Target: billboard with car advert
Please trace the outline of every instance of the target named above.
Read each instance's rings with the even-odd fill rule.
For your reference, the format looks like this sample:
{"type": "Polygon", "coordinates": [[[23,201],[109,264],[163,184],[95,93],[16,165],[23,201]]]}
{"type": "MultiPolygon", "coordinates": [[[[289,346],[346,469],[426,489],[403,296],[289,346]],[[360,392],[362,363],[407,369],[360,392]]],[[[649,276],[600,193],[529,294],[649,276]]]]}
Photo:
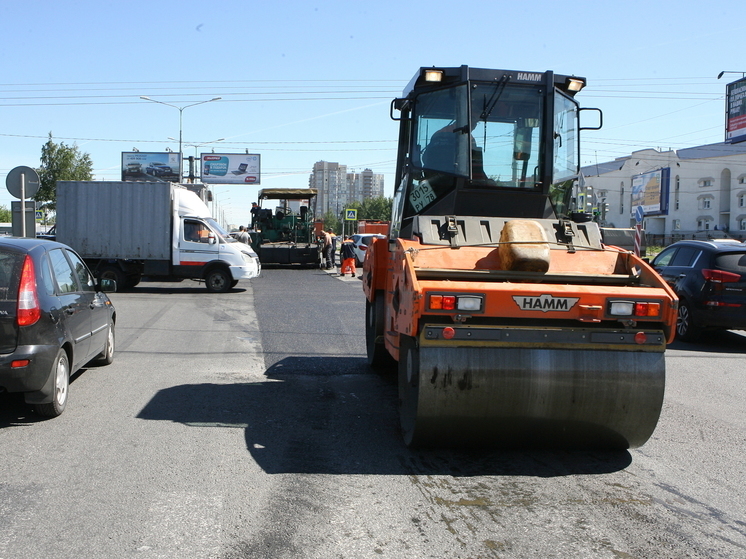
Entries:
{"type": "Polygon", "coordinates": [[[727,105],[726,120],[726,143],[737,143],[746,141],[746,78],[727,84],[727,90],[726,101],[727,105]]]}
{"type": "Polygon", "coordinates": [[[159,180],[171,182],[180,182],[181,174],[181,169],[180,164],[182,159],[180,154],[172,152],[141,152],[122,152],[122,181],[148,181],[159,180]]]}
{"type": "Polygon", "coordinates": [[[201,178],[204,184],[245,184],[260,185],[260,154],[226,154],[204,153],[200,155],[201,161],[201,178]]]}
{"type": "Polygon", "coordinates": [[[634,216],[637,207],[642,206],[645,216],[656,215],[668,215],[668,207],[670,180],[670,168],[663,168],[638,175],[632,177],[632,184],[631,215],[634,216]]]}

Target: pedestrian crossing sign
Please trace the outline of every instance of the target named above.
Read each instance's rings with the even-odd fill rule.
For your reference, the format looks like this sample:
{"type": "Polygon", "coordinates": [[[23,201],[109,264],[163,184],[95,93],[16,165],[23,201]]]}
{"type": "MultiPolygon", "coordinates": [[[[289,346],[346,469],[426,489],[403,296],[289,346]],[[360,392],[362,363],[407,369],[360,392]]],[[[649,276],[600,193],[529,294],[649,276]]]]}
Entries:
{"type": "Polygon", "coordinates": [[[346,209],[345,212],[345,220],[352,221],[357,220],[357,209],[346,209]]]}

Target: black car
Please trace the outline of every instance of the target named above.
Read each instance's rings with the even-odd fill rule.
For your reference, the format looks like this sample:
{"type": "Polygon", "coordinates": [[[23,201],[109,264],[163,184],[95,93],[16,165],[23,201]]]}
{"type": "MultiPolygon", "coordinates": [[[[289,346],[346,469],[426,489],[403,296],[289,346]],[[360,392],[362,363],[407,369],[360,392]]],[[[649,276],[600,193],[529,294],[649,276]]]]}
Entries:
{"type": "Polygon", "coordinates": [[[0,392],[23,392],[27,403],[33,404],[39,415],[54,417],[63,413],[67,403],[70,376],[91,361],[108,365],[113,361],[116,317],[115,309],[104,291],[115,291],[115,283],[109,279],[97,282],[81,258],[70,248],[63,244],[45,239],[0,237],[0,392]]]}
{"type": "Polygon", "coordinates": [[[746,330],[746,245],[733,240],[705,241],[677,241],[665,249],[653,259],[652,265],[671,286],[680,298],[677,325],[677,338],[686,341],[695,341],[704,329],[725,329],[746,330]]]}

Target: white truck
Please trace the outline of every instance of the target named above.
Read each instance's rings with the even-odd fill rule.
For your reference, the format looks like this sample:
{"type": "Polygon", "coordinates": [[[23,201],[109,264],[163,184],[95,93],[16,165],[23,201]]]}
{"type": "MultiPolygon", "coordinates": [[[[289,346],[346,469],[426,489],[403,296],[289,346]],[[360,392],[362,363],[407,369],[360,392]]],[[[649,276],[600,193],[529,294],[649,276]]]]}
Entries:
{"type": "Polygon", "coordinates": [[[241,280],[257,277],[262,269],[259,259],[251,247],[232,238],[210,215],[209,209],[197,194],[177,184],[161,182],[58,181],[56,239],[72,247],[80,254],[97,277],[113,279],[117,282],[117,290],[134,287],[144,276],[165,281],[180,281],[184,279],[203,281],[209,292],[227,292],[241,280]]]}

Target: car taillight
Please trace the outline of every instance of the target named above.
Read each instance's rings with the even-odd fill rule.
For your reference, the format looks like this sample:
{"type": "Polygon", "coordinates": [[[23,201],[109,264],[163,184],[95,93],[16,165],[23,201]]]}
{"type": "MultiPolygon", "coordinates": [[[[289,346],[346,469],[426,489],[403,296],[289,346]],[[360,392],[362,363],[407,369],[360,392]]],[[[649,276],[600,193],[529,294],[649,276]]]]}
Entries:
{"type": "Polygon", "coordinates": [[[38,321],[41,315],[41,311],[38,299],[34,265],[31,258],[28,254],[25,258],[23,265],[18,296],[17,319],[18,326],[28,326],[32,325],[38,321]]]}
{"type": "Polygon", "coordinates": [[[366,251],[368,247],[366,246],[368,245],[359,244],[358,247],[361,251],[366,251]]]}
{"type": "Polygon", "coordinates": [[[720,270],[708,269],[703,269],[702,274],[705,279],[714,283],[730,283],[739,282],[741,279],[741,274],[735,273],[720,270]]]}
{"type": "Polygon", "coordinates": [[[729,303],[721,301],[709,300],[704,303],[708,308],[717,307],[721,307],[738,308],[744,305],[737,303],[729,303]]]}

